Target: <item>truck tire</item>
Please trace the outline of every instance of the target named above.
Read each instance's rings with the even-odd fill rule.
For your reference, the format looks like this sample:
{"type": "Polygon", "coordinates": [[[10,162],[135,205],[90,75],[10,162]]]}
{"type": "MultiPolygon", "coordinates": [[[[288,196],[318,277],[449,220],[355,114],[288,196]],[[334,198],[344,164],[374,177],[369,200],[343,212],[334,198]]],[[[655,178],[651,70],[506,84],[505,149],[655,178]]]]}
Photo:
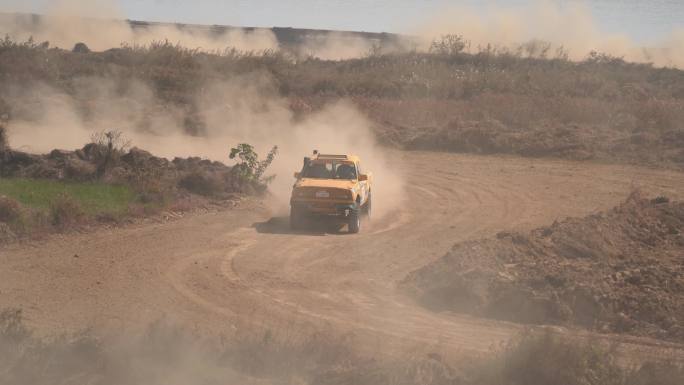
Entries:
{"type": "Polygon", "coordinates": [[[369,219],[371,218],[372,210],[372,196],[369,194],[367,202],[365,206],[364,205],[364,210],[367,217],[369,219]]]}
{"type": "Polygon", "coordinates": [[[349,232],[350,233],[354,234],[359,232],[360,230],[360,214],[358,209],[356,210],[352,210],[349,216],[348,228],[349,232]]]}

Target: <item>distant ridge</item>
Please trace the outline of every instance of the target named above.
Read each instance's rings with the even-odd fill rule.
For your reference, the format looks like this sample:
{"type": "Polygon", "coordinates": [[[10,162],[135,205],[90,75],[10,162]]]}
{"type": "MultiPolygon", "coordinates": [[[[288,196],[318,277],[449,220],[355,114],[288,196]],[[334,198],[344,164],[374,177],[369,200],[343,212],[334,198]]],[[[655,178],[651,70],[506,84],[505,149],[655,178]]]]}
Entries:
{"type": "MultiPolygon", "coordinates": [[[[263,28],[265,27],[245,27],[225,25],[211,25],[195,24],[141,21],[137,20],[124,20],[134,29],[144,29],[157,26],[168,27],[175,27],[181,30],[213,33],[219,35],[232,30],[240,30],[246,32],[258,30],[269,30],[273,32],[280,46],[285,47],[296,46],[303,43],[308,39],[324,38],[331,34],[342,34],[346,37],[357,39],[360,38],[382,44],[392,43],[400,40],[400,35],[391,33],[384,33],[356,31],[348,31],[281,27],[263,28]]],[[[12,13],[0,12],[0,34],[3,35],[8,32],[3,30],[2,26],[3,22],[19,17],[23,23],[34,24],[39,24],[43,16],[38,14],[20,13],[12,13]]]]}

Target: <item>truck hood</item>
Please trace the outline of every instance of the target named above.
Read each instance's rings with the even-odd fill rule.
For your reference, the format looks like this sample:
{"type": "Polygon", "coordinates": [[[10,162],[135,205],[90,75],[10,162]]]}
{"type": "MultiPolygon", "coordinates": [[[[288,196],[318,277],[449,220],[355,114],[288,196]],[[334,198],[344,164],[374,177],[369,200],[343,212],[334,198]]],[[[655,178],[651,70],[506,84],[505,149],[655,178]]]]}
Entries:
{"type": "Polygon", "coordinates": [[[356,181],[351,180],[333,179],[319,179],[303,178],[295,184],[295,187],[310,187],[329,188],[333,188],[351,190],[355,187],[356,181]]]}

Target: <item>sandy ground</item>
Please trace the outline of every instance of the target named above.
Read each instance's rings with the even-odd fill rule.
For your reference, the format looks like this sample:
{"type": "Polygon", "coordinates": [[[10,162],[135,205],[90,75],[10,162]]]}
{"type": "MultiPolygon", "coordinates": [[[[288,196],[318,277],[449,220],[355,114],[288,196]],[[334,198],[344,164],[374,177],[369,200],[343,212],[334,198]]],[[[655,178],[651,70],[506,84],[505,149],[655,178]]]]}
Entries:
{"type": "MultiPolygon", "coordinates": [[[[56,237],[31,245],[12,245],[0,250],[0,308],[15,307],[24,309],[28,324],[40,333],[52,335],[89,328],[100,334],[134,330],[161,318],[168,318],[202,332],[230,334],[240,330],[273,330],[282,335],[306,335],[320,330],[345,335],[359,350],[372,354],[404,353],[416,349],[432,349],[448,354],[484,352],[522,330],[520,325],[425,310],[398,293],[395,285],[408,273],[443,255],[455,242],[494,235],[502,230],[523,230],[547,224],[567,216],[581,216],[619,204],[633,188],[640,188],[648,194],[663,194],[676,199],[684,198],[684,174],[635,167],[529,159],[412,152],[393,154],[402,160],[396,164],[405,170],[407,202],[392,213],[363,224],[361,235],[289,232],[287,217],[274,217],[264,208],[245,208],[184,218],[168,223],[132,226],[93,233],[56,237]]],[[[679,346],[642,338],[592,335],[584,332],[558,329],[562,333],[620,343],[620,350],[629,356],[650,358],[682,354],[679,346]]]]}

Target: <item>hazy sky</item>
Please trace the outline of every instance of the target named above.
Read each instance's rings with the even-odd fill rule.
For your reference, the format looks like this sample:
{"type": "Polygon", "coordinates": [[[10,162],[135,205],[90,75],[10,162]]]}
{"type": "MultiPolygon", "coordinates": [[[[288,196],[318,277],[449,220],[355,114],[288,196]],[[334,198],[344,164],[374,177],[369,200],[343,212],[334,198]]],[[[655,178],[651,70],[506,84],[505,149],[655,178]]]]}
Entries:
{"type": "MultiPolygon", "coordinates": [[[[122,17],[141,20],[209,24],[222,24],[248,26],[274,26],[350,30],[404,32],[450,6],[465,5],[486,8],[484,4],[495,4],[513,7],[525,4],[536,0],[499,0],[485,1],[465,0],[461,1],[433,0],[305,0],[294,1],[272,0],[119,0],[93,0],[120,4],[122,17]]],[[[619,32],[630,35],[637,40],[645,41],[663,36],[675,28],[684,28],[684,0],[551,0],[559,4],[584,2],[590,8],[600,27],[610,32],[619,32]]],[[[55,0],[0,0],[0,11],[42,13],[55,0]]]]}

